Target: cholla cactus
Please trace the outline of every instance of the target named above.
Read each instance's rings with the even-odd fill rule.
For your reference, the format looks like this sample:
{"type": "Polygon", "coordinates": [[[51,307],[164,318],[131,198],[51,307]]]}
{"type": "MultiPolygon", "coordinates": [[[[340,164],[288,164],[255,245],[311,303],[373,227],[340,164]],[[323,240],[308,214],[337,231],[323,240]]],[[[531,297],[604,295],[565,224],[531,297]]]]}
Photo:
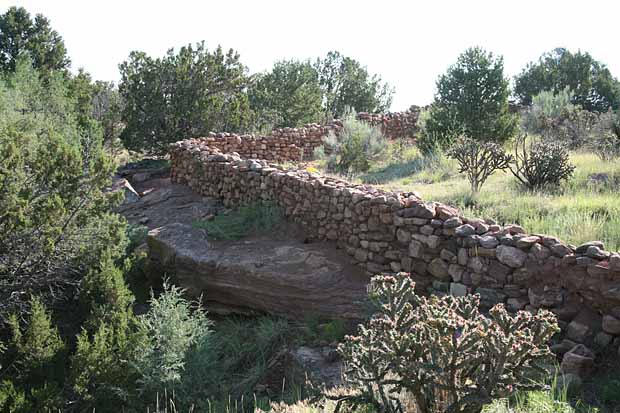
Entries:
{"type": "Polygon", "coordinates": [[[389,413],[415,410],[420,413],[469,413],[480,412],[483,406],[498,397],[505,397],[518,389],[532,389],[541,387],[531,379],[544,370],[538,364],[552,355],[546,343],[559,330],[554,315],[546,310],[534,315],[528,312],[520,312],[515,315],[510,315],[502,305],[495,305],[487,317],[479,312],[479,300],[477,296],[454,297],[450,296],[425,298],[415,295],[413,282],[405,272],[394,276],[382,275],[373,277],[369,289],[370,298],[378,305],[378,311],[365,326],[360,326],[358,336],[348,336],[339,349],[346,363],[345,377],[356,392],[339,399],[338,408],[371,405],[376,411],[389,413]]]}

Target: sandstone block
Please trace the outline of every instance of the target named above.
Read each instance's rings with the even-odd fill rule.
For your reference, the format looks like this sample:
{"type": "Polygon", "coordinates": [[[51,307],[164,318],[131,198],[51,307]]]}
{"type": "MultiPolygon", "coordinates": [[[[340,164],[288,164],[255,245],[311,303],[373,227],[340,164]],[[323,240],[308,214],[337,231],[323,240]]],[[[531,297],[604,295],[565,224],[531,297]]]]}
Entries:
{"type": "Polygon", "coordinates": [[[500,262],[510,267],[515,268],[522,267],[527,257],[526,253],[517,248],[505,245],[501,245],[496,248],[497,258],[500,262]]]}

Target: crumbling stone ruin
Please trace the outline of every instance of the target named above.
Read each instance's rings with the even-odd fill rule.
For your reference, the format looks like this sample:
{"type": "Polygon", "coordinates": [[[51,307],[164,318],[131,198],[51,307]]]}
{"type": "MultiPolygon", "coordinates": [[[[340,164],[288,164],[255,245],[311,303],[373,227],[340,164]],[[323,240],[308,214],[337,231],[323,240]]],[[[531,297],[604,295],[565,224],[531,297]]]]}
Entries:
{"type": "MultiPolygon", "coordinates": [[[[249,135],[241,135],[230,133],[210,133],[208,137],[201,138],[211,147],[219,149],[223,153],[231,153],[235,152],[245,158],[260,159],[283,162],[288,161],[295,162],[311,158],[315,149],[323,145],[323,139],[330,133],[338,134],[343,126],[342,121],[334,120],[324,124],[309,124],[299,128],[278,128],[273,130],[270,135],[265,136],[249,135]]],[[[357,115],[358,119],[362,120],[372,125],[380,127],[385,136],[392,139],[401,138],[414,139],[417,131],[416,123],[421,109],[413,105],[408,111],[383,114],[371,114],[362,112],[357,115]]]]}
{"type": "MultiPolygon", "coordinates": [[[[502,302],[512,311],[546,308],[556,312],[564,337],[553,348],[558,354],[566,354],[562,367],[566,373],[582,374],[592,366],[594,358],[591,349],[598,350],[620,345],[620,254],[606,251],[602,243],[596,240],[576,247],[551,236],[540,234],[529,234],[519,225],[499,225],[492,220],[466,217],[456,208],[438,203],[424,201],[414,193],[388,192],[364,185],[358,185],[302,170],[287,170],[265,160],[245,159],[228,143],[219,143],[217,136],[204,139],[190,139],[172,144],[170,148],[172,181],[188,185],[199,194],[223,200],[229,208],[268,199],[281,206],[289,219],[299,223],[312,240],[333,242],[371,275],[384,272],[410,271],[418,286],[425,292],[460,295],[477,292],[486,308],[502,302]]],[[[269,146],[256,154],[267,159],[278,159],[282,153],[275,149],[270,154],[269,146]]]]}

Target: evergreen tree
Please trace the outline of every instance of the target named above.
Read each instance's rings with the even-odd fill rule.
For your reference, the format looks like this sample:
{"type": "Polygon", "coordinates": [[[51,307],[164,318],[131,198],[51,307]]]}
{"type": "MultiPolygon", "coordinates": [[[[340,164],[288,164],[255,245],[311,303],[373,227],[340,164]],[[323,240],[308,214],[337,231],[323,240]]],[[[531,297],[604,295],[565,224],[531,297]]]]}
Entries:
{"type": "Polygon", "coordinates": [[[425,134],[422,138],[422,147],[427,150],[437,146],[445,148],[451,145],[457,137],[461,135],[479,141],[501,143],[514,136],[517,126],[517,118],[508,111],[509,85],[503,74],[503,59],[485,51],[480,48],[470,48],[460,55],[456,63],[449,68],[446,74],[440,76],[437,82],[437,90],[434,101],[431,106],[430,113],[425,125],[425,134]]]}
{"type": "Polygon", "coordinates": [[[347,107],[353,108],[359,112],[381,113],[387,111],[391,104],[394,90],[377,75],[370,75],[365,67],[355,60],[342,55],[336,51],[330,51],[324,59],[317,59],[315,67],[319,75],[319,81],[322,91],[324,112],[335,118],[341,118],[345,113],[347,107]]]}
{"type": "Polygon", "coordinates": [[[276,62],[271,72],[258,75],[249,91],[249,100],[252,109],[260,120],[267,119],[271,126],[280,127],[297,127],[306,124],[320,121],[321,117],[322,94],[318,79],[318,73],[308,61],[299,61],[291,60],[276,62]]]}
{"type": "Polygon", "coordinates": [[[225,53],[220,47],[210,53],[202,42],[195,46],[189,45],[181,48],[177,53],[171,48],[164,58],[153,58],[142,52],[133,51],[127,60],[119,66],[122,78],[118,88],[124,103],[122,117],[126,125],[120,137],[128,149],[154,154],[165,154],[169,143],[188,138],[202,136],[211,131],[241,132],[249,126],[250,114],[245,89],[248,83],[247,68],[241,63],[239,54],[232,49],[225,53]]]}
{"type": "Polygon", "coordinates": [[[588,111],[605,112],[610,108],[615,109],[620,108],[620,82],[615,78],[604,64],[594,59],[589,53],[580,51],[573,53],[563,48],[557,48],[550,52],[543,54],[537,62],[531,62],[515,79],[515,88],[514,93],[522,105],[531,105],[533,97],[544,91],[551,91],[557,94],[567,89],[572,94],[572,103],[580,105],[588,111]]]}
{"type": "Polygon", "coordinates": [[[0,292],[0,316],[27,304],[22,300],[30,294],[39,294],[45,302],[58,301],[71,296],[71,292],[85,272],[99,261],[101,251],[109,245],[119,245],[124,229],[122,219],[109,213],[119,196],[105,192],[114,168],[113,161],[102,152],[101,130],[93,119],[81,118],[76,108],[78,104],[67,87],[65,77],[53,72],[44,84],[28,58],[21,56],[17,63],[16,71],[8,76],[6,81],[0,83],[0,193],[0,281],[3,287],[0,292]]]}
{"type": "Polygon", "coordinates": [[[33,21],[29,13],[22,7],[10,7],[0,18],[0,71],[7,73],[15,70],[19,56],[25,52],[31,56],[34,68],[41,70],[44,74],[56,70],[66,70],[70,63],[62,37],[56,31],[51,28],[49,20],[40,14],[36,15],[33,21]]]}

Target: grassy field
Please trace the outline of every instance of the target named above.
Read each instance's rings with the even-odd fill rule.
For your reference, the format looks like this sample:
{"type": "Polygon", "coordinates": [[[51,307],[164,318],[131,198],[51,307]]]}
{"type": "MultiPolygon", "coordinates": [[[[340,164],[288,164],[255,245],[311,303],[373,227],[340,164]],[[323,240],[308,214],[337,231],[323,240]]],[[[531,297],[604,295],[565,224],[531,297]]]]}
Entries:
{"type": "Polygon", "coordinates": [[[417,192],[425,199],[458,206],[466,216],[495,219],[500,224],[515,223],[520,224],[530,233],[542,233],[556,236],[567,242],[575,244],[593,240],[603,240],[608,250],[620,251],[620,160],[604,162],[593,154],[580,152],[572,153],[570,158],[576,167],[574,177],[557,190],[542,192],[531,192],[520,188],[510,172],[498,172],[492,175],[475,198],[471,196],[468,182],[465,176],[458,173],[456,162],[443,158],[432,160],[423,158],[414,147],[401,153],[399,161],[394,159],[374,166],[369,172],[357,178],[361,182],[372,184],[385,189],[417,192]]]}

